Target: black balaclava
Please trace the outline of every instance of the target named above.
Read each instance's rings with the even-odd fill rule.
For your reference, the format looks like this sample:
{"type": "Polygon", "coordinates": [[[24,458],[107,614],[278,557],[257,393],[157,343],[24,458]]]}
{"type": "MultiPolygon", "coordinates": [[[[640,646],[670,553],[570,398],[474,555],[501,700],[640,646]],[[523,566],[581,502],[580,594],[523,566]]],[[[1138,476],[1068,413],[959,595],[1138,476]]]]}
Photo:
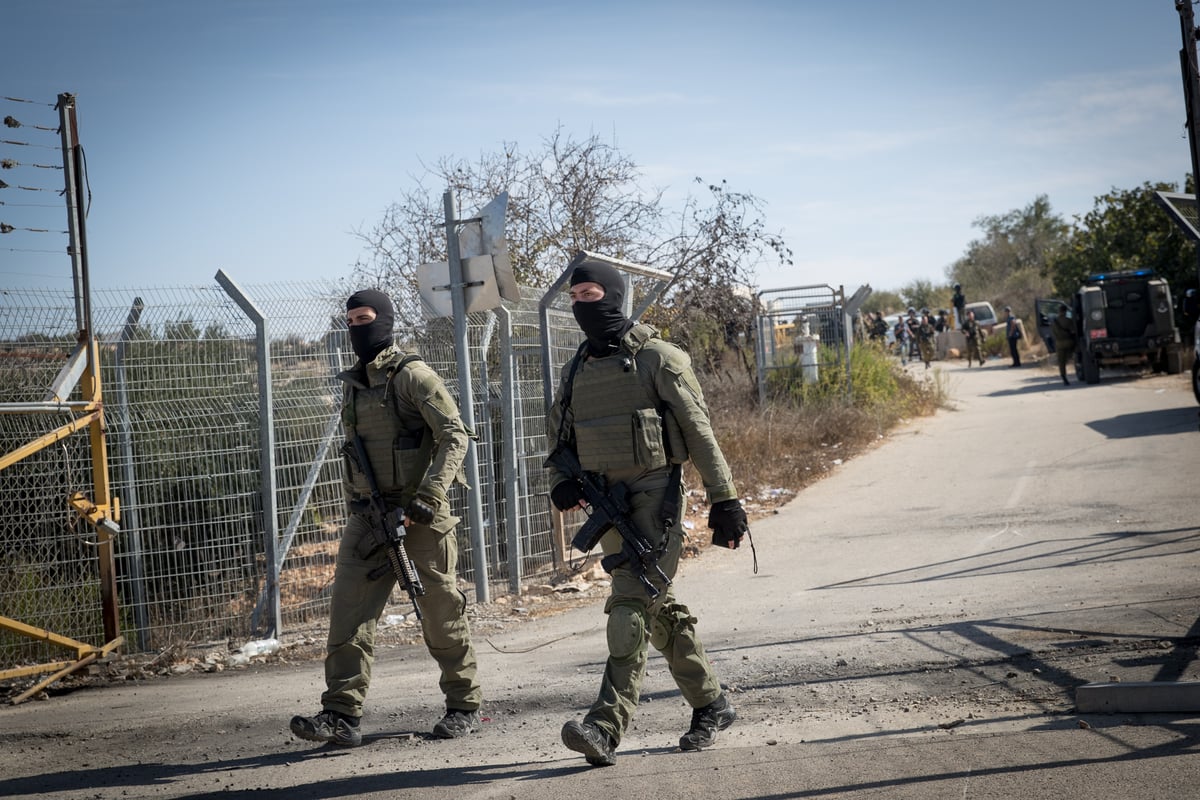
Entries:
{"type": "Polygon", "coordinates": [[[605,289],[605,297],[593,302],[574,302],[571,307],[574,317],[587,338],[590,352],[598,356],[608,355],[617,347],[619,340],[634,324],[623,313],[623,301],[625,290],[625,283],[620,273],[614,267],[601,263],[590,263],[575,267],[569,280],[572,287],[584,282],[595,282],[605,289]]]}
{"type": "Polygon", "coordinates": [[[364,289],[356,292],[349,297],[346,304],[347,313],[356,308],[369,307],[375,310],[377,317],[370,324],[349,326],[349,336],[353,350],[363,364],[369,364],[386,348],[393,343],[394,317],[394,307],[389,297],[381,291],[370,289],[364,289]]]}

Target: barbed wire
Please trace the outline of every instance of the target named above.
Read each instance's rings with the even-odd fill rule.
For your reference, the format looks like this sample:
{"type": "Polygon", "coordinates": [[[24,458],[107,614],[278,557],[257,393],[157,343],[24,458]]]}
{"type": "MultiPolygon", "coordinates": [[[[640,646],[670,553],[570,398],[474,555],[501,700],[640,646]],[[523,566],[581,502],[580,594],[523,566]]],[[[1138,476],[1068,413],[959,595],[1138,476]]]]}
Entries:
{"type": "Polygon", "coordinates": [[[16,231],[22,231],[40,233],[68,233],[68,231],[53,231],[49,229],[28,227],[17,226],[1,221],[0,222],[0,234],[7,234],[16,231]]]}
{"type": "MultiPolygon", "coordinates": [[[[48,214],[61,206],[66,193],[60,178],[44,182],[58,185],[44,185],[41,175],[64,174],[66,167],[40,152],[62,154],[61,121],[56,114],[43,116],[45,108],[57,113],[58,103],[49,103],[5,95],[0,97],[0,121],[7,136],[0,139],[0,170],[9,180],[0,179],[0,213],[0,240],[19,246],[0,247],[0,253],[14,254],[17,267],[21,259],[42,261],[41,256],[62,256],[70,253],[70,246],[55,247],[53,242],[70,235],[70,231],[60,229],[61,221],[48,214]],[[21,194],[18,200],[18,193],[45,193],[47,201],[52,197],[59,202],[40,202],[36,194],[21,194]],[[3,107],[6,103],[20,104],[20,107],[3,107]]],[[[0,281],[24,277],[28,272],[0,271],[0,281]]],[[[85,198],[90,206],[90,187],[85,198]]],[[[83,177],[87,181],[86,166],[83,177]]]]}
{"type": "Polygon", "coordinates": [[[30,167],[44,169],[63,169],[62,165],[52,165],[33,163],[27,163],[18,161],[14,159],[0,159],[0,169],[15,169],[18,167],[30,167]]]}
{"type": "Polygon", "coordinates": [[[0,190],[12,188],[28,191],[49,191],[57,194],[61,194],[63,190],[55,188],[41,187],[33,187],[21,185],[19,184],[14,186],[0,179],[0,190]]]}
{"type": "Polygon", "coordinates": [[[60,127],[50,127],[29,123],[25,123],[10,115],[6,115],[3,122],[6,127],[15,129],[23,127],[29,127],[34,129],[56,133],[60,132],[60,127]]]}
{"type": "Polygon", "coordinates": [[[56,104],[45,103],[44,101],[38,101],[8,96],[3,96],[2,99],[13,102],[37,105],[43,105],[52,109],[56,108],[56,104]]]}
{"type": "Polygon", "coordinates": [[[5,206],[17,208],[61,208],[61,204],[31,203],[16,203],[0,200],[0,206],[5,206]]]}
{"type": "MultiPolygon", "coordinates": [[[[59,256],[63,255],[66,250],[52,250],[25,248],[0,248],[0,252],[35,254],[59,256]]],[[[29,273],[22,273],[6,271],[0,271],[0,275],[24,275],[29,273]]],[[[35,277],[46,277],[38,273],[35,277]]]]}

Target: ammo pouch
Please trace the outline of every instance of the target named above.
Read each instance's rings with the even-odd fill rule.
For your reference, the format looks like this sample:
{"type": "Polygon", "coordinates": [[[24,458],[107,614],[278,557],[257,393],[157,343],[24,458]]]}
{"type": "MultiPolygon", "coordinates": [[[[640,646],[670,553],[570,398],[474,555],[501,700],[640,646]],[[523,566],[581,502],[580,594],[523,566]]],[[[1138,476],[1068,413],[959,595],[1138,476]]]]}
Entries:
{"type": "Polygon", "coordinates": [[[600,473],[633,469],[652,470],[666,467],[668,462],[664,440],[664,428],[662,420],[654,408],[644,408],[628,413],[584,420],[574,419],[574,430],[577,450],[580,454],[583,470],[600,473]]]}

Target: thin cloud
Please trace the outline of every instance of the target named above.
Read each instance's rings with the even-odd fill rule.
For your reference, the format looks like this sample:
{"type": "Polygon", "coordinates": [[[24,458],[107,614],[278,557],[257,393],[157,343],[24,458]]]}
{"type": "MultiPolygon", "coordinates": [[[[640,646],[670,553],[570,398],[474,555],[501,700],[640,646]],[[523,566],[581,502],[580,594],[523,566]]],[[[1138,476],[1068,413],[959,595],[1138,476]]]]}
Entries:
{"type": "Polygon", "coordinates": [[[804,158],[839,160],[855,160],[864,156],[898,152],[939,139],[947,133],[945,127],[935,129],[871,131],[859,130],[831,131],[821,136],[807,140],[795,140],[774,145],[770,149],[777,153],[804,158]]]}

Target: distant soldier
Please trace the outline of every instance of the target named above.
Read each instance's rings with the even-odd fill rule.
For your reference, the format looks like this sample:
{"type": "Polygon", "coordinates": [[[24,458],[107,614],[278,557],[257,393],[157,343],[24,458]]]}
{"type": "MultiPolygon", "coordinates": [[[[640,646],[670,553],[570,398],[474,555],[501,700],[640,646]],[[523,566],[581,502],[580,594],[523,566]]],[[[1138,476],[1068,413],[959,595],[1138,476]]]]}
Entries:
{"type": "Polygon", "coordinates": [[[1067,364],[1073,362],[1076,345],[1076,336],[1074,322],[1068,314],[1067,304],[1059,303],[1058,312],[1051,325],[1051,329],[1055,344],[1058,368],[1064,385],[1070,385],[1066,372],[1067,364]]]}
{"type": "Polygon", "coordinates": [[[907,316],[905,320],[909,333],[909,358],[914,359],[918,358],[920,354],[918,345],[917,332],[920,324],[920,320],[916,314],[916,309],[910,306],[907,310],[907,316]]]}
{"type": "Polygon", "coordinates": [[[982,366],[985,361],[981,351],[982,331],[975,317],[974,311],[966,312],[966,317],[962,324],[962,330],[966,339],[966,351],[969,368],[973,359],[982,366]]]}
{"type": "Polygon", "coordinates": [[[1003,309],[1006,315],[1005,334],[1008,344],[1012,361],[1011,367],[1021,367],[1019,342],[1025,338],[1025,334],[1023,322],[1013,314],[1011,307],[1007,306],[1003,309]]]}
{"type": "Polygon", "coordinates": [[[898,318],[894,328],[894,335],[902,366],[906,366],[908,361],[910,346],[913,334],[910,328],[906,317],[902,316],[898,318]]]}
{"type": "Polygon", "coordinates": [[[886,339],[888,328],[886,320],[882,311],[878,311],[875,315],[871,324],[870,335],[871,340],[882,346],[886,343],[886,339]]]}
{"type": "Polygon", "coordinates": [[[926,308],[922,314],[917,330],[917,338],[920,355],[926,369],[930,367],[934,354],[934,340],[936,332],[935,325],[931,314],[926,308]]]}
{"type": "Polygon", "coordinates": [[[965,322],[964,307],[965,309],[965,296],[962,291],[961,283],[954,283],[953,288],[954,292],[952,298],[952,303],[954,310],[954,320],[957,325],[962,327],[965,322]]]}

